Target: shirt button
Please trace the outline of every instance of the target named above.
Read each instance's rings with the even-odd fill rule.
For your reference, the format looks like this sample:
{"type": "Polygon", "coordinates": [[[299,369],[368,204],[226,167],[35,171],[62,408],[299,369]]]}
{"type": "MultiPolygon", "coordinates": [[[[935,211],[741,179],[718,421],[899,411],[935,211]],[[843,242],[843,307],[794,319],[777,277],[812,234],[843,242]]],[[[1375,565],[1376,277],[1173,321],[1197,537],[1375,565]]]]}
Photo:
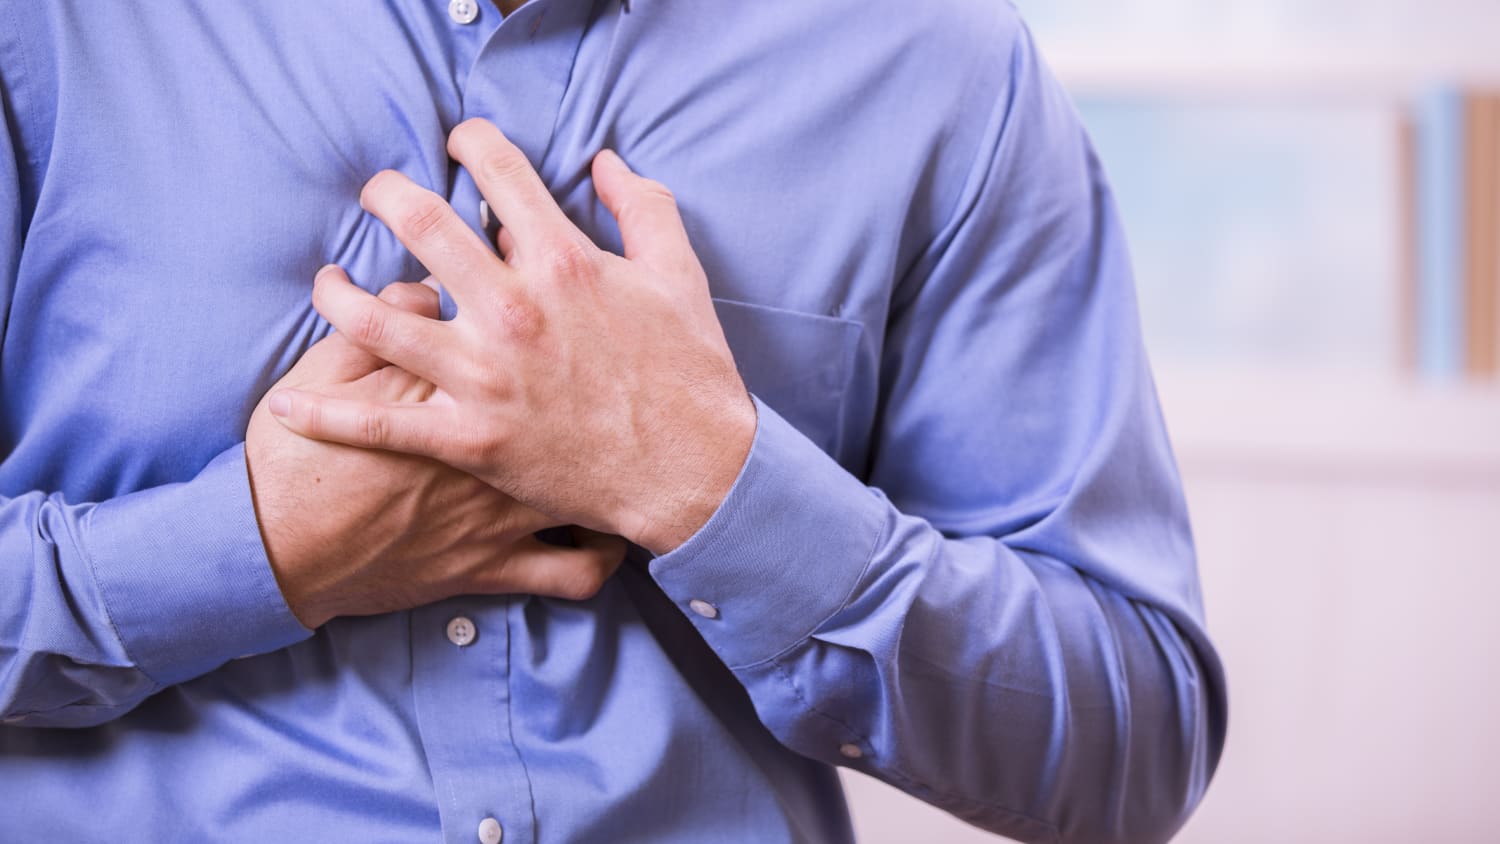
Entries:
{"type": "Polygon", "coordinates": [[[477,628],[471,620],[464,616],[456,616],[447,623],[446,634],[451,643],[460,647],[465,647],[473,643],[477,637],[477,628]]]}
{"type": "Polygon", "coordinates": [[[503,837],[503,829],[500,823],[493,817],[487,817],[480,822],[478,829],[478,840],[483,844],[500,844],[503,837]]]}
{"type": "Polygon", "coordinates": [[[865,754],[859,745],[852,743],[845,743],[840,746],[839,751],[841,755],[848,759],[854,760],[862,758],[865,754]]]}
{"type": "Polygon", "coordinates": [[[715,619],[719,617],[719,611],[713,604],[699,599],[694,599],[689,602],[689,609],[696,614],[706,619],[715,619]]]}
{"type": "Polygon", "coordinates": [[[451,19],[456,23],[466,26],[478,18],[479,10],[476,0],[450,0],[448,11],[451,19]]]}

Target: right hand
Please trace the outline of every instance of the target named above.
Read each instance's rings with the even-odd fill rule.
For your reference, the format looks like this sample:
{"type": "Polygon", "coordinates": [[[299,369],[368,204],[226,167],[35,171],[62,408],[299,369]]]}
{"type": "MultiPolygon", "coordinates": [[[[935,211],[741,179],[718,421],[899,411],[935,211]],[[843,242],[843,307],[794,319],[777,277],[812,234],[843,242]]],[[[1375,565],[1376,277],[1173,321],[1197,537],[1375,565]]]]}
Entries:
{"type": "MultiPolygon", "coordinates": [[[[574,549],[540,542],[533,533],[563,523],[519,503],[472,476],[429,459],[308,440],[274,420],[263,397],[249,421],[245,446],[252,494],[268,557],[290,609],[306,627],[316,628],[335,616],[376,614],[415,607],[456,595],[522,593],[577,599],[591,597],[620,564],[626,547],[623,539],[573,527],[574,549]]],[[[284,387],[311,388],[333,395],[377,401],[419,400],[432,394],[431,385],[358,349],[336,333],[315,344],[267,394],[284,387]]],[[[438,318],[438,294],[426,285],[395,283],[379,294],[386,302],[433,319],[438,318]]]]}

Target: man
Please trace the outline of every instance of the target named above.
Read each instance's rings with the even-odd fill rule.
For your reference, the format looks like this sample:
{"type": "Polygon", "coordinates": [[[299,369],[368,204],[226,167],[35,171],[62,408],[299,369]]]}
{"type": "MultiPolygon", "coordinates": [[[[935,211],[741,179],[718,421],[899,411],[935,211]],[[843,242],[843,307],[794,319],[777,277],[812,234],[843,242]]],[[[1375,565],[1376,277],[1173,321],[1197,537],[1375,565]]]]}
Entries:
{"type": "Polygon", "coordinates": [[[1126,253],[1106,187],[1074,114],[1007,4],[757,4],[536,0],[509,13],[470,0],[319,4],[27,4],[10,7],[0,41],[7,147],[0,151],[4,317],[0,633],[0,832],[21,840],[847,841],[851,836],[832,765],[857,768],[990,830],[1024,841],[1160,841],[1172,835],[1204,792],[1223,742],[1223,675],[1205,632],[1186,516],[1138,334],[1126,253]],[[500,223],[496,256],[478,235],[491,214],[500,223]]]}

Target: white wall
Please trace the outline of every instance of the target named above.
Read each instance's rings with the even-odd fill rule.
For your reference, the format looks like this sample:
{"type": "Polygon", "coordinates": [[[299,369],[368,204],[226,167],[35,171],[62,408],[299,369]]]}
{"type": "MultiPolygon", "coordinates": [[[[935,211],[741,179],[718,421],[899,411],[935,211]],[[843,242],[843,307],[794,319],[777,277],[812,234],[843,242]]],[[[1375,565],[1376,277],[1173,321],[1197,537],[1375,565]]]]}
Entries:
{"type": "MultiPolygon", "coordinates": [[[[1424,387],[1400,379],[1391,354],[1364,354],[1355,376],[1325,355],[1302,351],[1290,362],[1269,354],[1213,363],[1203,349],[1181,354],[1160,336],[1147,336],[1159,366],[1216,366],[1212,371],[1166,373],[1160,387],[1194,519],[1210,627],[1227,665],[1231,701],[1227,752],[1207,799],[1178,840],[1187,844],[1443,842],[1500,842],[1500,521],[1500,385],[1424,387]],[[1246,374],[1224,366],[1284,366],[1287,371],[1246,374]]],[[[1499,0],[1019,0],[1051,65],[1076,97],[1158,98],[1193,104],[1350,103],[1398,109],[1436,83],[1500,88],[1499,0]]],[[[998,841],[857,774],[845,777],[860,839],[868,844],[998,841]]],[[[1391,246],[1402,234],[1393,229],[1351,246],[1385,253],[1375,271],[1352,269],[1322,324],[1333,334],[1371,308],[1393,338],[1398,324],[1384,315],[1400,300],[1391,246]]],[[[1323,236],[1369,198],[1339,189],[1335,209],[1311,228],[1323,236]]],[[[1123,154],[1108,164],[1120,187],[1151,163],[1123,154]]],[[[1141,297],[1147,331],[1164,319],[1159,298],[1141,297]]],[[[1276,312],[1290,324],[1306,317],[1309,298],[1276,312]]],[[[1124,191],[1121,198],[1128,231],[1143,224],[1124,191]]],[[[1395,181],[1395,167],[1371,168],[1370,179],[1395,181]]]]}
{"type": "MultiPolygon", "coordinates": [[[[1176,442],[1195,525],[1210,626],[1227,665],[1232,700],[1225,759],[1206,800],[1178,841],[1194,844],[1333,842],[1500,842],[1500,662],[1494,650],[1500,645],[1500,391],[1421,388],[1397,382],[1352,385],[1291,377],[1213,375],[1164,377],[1163,401],[1176,442]]],[[[861,842],[869,843],[998,841],[857,774],[845,777],[861,842]]]]}

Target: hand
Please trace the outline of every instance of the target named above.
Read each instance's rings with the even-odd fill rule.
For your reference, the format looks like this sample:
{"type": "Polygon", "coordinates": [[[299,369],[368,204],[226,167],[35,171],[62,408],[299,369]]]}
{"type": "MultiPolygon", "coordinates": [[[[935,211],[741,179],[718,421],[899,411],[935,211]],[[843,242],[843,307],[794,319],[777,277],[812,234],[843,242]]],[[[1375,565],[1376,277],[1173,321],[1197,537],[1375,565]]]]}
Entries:
{"type": "Polygon", "coordinates": [[[398,400],[340,396],[330,390],[281,390],[273,394],[272,410],[289,428],[312,438],[431,457],[475,475],[515,498],[573,523],[625,537],[660,554],[690,537],[716,511],[745,461],[756,426],[755,413],[712,307],[706,276],[690,245],[673,198],[661,185],[636,175],[611,151],[600,152],[591,168],[596,191],[619,225],[626,256],[601,251],[566,218],[520,150],[485,120],[469,120],[452,131],[448,151],[467,168],[503,224],[497,256],[441,198],[391,170],[375,175],[361,194],[362,207],[379,217],[448,290],[458,305],[458,317],[448,323],[403,311],[357,288],[335,267],[318,276],[313,304],[350,341],[434,385],[432,391],[398,400]]]}
{"type": "MultiPolygon", "coordinates": [[[[474,477],[430,459],[317,442],[297,436],[272,420],[264,398],[252,415],[246,437],[246,452],[253,497],[266,549],[287,603],[302,623],[313,629],[338,615],[367,615],[410,608],[460,594],[527,593],[577,599],[591,597],[619,564],[625,551],[623,539],[574,529],[575,549],[541,543],[532,533],[565,523],[523,506],[474,477]]],[[[275,386],[323,391],[352,400],[391,401],[420,400],[432,393],[433,386],[356,348],[336,333],[313,346],[275,386]]],[[[420,284],[393,284],[381,291],[381,302],[411,315],[438,317],[437,292],[420,284]]]]}

